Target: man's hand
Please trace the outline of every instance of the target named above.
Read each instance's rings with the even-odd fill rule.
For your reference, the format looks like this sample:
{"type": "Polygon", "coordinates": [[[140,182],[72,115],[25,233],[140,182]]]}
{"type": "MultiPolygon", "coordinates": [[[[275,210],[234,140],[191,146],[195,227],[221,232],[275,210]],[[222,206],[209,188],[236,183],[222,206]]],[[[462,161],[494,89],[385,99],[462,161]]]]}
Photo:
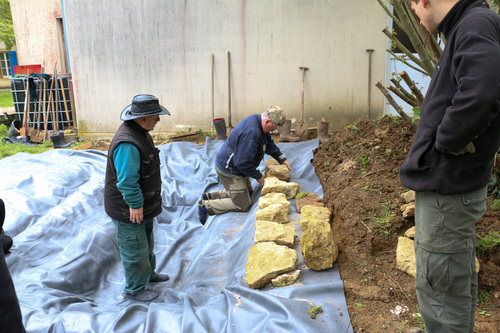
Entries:
{"type": "Polygon", "coordinates": [[[265,177],[265,176],[263,173],[261,178],[257,180],[261,185],[264,185],[265,177]]]}
{"type": "Polygon", "coordinates": [[[285,165],[286,165],[289,171],[291,170],[291,166],[288,160],[286,160],[282,163],[285,165]]]}
{"type": "Polygon", "coordinates": [[[143,207],[141,207],[137,209],[130,208],[130,220],[133,224],[134,223],[140,224],[143,220],[143,207]]]}
{"type": "Polygon", "coordinates": [[[466,153],[471,153],[469,154],[475,153],[475,147],[473,143],[471,141],[465,148],[455,152],[445,152],[456,156],[458,156],[462,155],[466,153]]]}

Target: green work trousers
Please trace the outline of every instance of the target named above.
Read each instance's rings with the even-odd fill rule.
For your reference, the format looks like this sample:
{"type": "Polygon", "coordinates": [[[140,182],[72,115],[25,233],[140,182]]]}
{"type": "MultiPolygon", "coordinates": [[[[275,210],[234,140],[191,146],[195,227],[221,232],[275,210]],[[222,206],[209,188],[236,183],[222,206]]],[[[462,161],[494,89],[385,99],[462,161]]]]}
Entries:
{"type": "Polygon", "coordinates": [[[446,195],[441,195],[434,192],[416,192],[415,205],[415,223],[416,227],[415,240],[416,268],[416,291],[421,313],[428,333],[473,332],[478,288],[478,278],[475,262],[476,237],[475,224],[486,212],[487,187],[482,188],[466,194],[446,195]]]}
{"type": "Polygon", "coordinates": [[[129,222],[124,222],[111,219],[117,228],[117,241],[124,269],[126,282],[124,291],[129,294],[134,295],[145,289],[147,284],[156,277],[155,269],[156,267],[156,258],[153,250],[154,246],[153,223],[153,218],[143,220],[140,224],[129,222]]]}
{"type": "Polygon", "coordinates": [[[225,189],[215,191],[210,193],[210,200],[205,200],[205,206],[209,215],[216,215],[232,211],[241,212],[247,212],[251,207],[251,195],[253,191],[249,177],[232,177],[226,176],[218,172],[218,176],[225,189]]]}

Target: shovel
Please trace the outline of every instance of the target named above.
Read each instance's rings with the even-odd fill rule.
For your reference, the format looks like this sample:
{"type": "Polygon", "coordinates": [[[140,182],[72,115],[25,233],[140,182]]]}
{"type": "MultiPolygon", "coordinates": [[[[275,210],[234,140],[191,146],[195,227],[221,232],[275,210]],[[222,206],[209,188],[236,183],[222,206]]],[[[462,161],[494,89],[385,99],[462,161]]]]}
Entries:
{"type": "Polygon", "coordinates": [[[305,122],[304,117],[304,83],[305,71],[308,70],[308,67],[304,67],[302,66],[298,68],[302,70],[302,87],[301,91],[302,99],[301,118],[300,122],[296,122],[296,130],[295,134],[301,138],[299,139],[306,139],[308,135],[308,124],[305,122]]]}
{"type": "Polygon", "coordinates": [[[43,140],[43,134],[41,130],[40,122],[41,114],[42,94],[46,93],[43,91],[42,86],[42,82],[43,78],[39,79],[37,88],[38,94],[38,101],[36,107],[35,115],[33,123],[33,129],[32,129],[30,137],[31,141],[36,142],[42,142],[43,140]]]}
{"type": "Polygon", "coordinates": [[[20,130],[20,135],[23,137],[29,136],[30,134],[29,122],[30,104],[29,83],[29,78],[30,77],[26,76],[26,88],[25,97],[24,110],[23,115],[22,126],[20,130]]]}

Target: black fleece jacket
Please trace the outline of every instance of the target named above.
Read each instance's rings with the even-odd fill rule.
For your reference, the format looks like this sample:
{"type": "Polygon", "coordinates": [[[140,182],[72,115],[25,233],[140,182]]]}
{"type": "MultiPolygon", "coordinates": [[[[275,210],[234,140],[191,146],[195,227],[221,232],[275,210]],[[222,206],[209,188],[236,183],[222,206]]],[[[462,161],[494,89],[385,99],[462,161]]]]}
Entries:
{"type": "Polygon", "coordinates": [[[460,0],[450,11],[436,28],[445,36],[446,44],[442,55],[438,62],[421,109],[421,118],[408,156],[400,170],[400,180],[405,187],[418,191],[432,191],[442,194],[451,194],[466,193],[480,188],[488,183],[491,177],[491,161],[500,146],[500,67],[500,16],[482,5],[480,0],[460,0]],[[447,153],[464,149],[472,141],[477,151],[457,156],[447,153]]]}

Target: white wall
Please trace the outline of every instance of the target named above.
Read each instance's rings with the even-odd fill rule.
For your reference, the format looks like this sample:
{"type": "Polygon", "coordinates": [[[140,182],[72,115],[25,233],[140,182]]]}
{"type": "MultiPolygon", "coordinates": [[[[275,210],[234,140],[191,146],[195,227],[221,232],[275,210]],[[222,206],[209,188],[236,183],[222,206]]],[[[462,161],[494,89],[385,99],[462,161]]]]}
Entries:
{"type": "Polygon", "coordinates": [[[59,72],[59,54],[57,40],[56,24],[55,19],[62,16],[60,6],[60,0],[10,0],[11,9],[16,41],[16,54],[19,65],[28,65],[41,64],[45,73],[54,74],[54,67],[59,72]]]}
{"type": "Polygon", "coordinates": [[[383,96],[373,85],[385,77],[386,39],[381,30],[386,26],[387,16],[376,1],[312,0],[265,0],[243,1],[225,0],[172,1],[150,0],[113,0],[99,1],[63,0],[63,4],[70,61],[73,76],[75,108],[78,114],[80,133],[85,136],[113,134],[120,123],[119,114],[136,93],[150,93],[156,95],[173,116],[164,116],[155,131],[169,133],[190,128],[208,130],[212,129],[211,70],[211,55],[215,54],[215,117],[227,117],[228,107],[227,51],[231,52],[231,80],[232,120],[233,126],[249,114],[261,112],[270,105],[279,105],[285,110],[288,118],[299,120],[301,112],[301,73],[299,66],[310,67],[305,76],[305,114],[310,126],[316,126],[315,122],[324,118],[330,122],[330,130],[339,129],[368,114],[368,49],[373,49],[371,108],[372,118],[382,114],[384,106],[383,96]]]}

